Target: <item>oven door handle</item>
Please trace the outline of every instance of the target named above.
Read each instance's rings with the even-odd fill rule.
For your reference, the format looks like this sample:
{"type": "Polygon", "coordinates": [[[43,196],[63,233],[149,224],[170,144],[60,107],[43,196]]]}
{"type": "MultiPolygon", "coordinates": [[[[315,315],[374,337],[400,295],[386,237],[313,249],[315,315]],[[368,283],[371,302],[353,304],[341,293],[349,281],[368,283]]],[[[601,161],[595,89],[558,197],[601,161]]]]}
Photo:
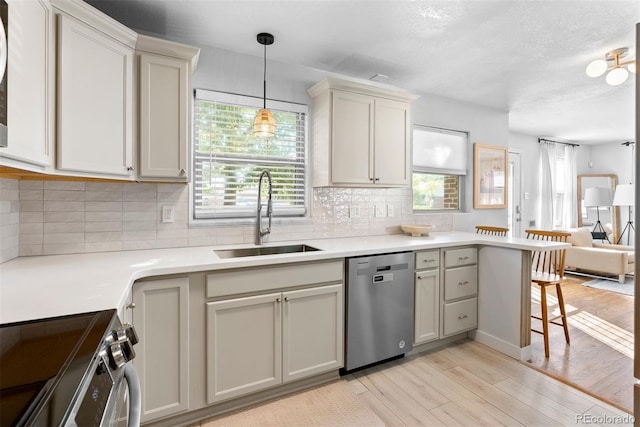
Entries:
{"type": "Polygon", "coordinates": [[[124,365],[124,376],[127,383],[129,394],[129,402],[128,427],[139,427],[141,418],[141,392],[139,380],[137,373],[132,363],[129,362],[124,365]]]}

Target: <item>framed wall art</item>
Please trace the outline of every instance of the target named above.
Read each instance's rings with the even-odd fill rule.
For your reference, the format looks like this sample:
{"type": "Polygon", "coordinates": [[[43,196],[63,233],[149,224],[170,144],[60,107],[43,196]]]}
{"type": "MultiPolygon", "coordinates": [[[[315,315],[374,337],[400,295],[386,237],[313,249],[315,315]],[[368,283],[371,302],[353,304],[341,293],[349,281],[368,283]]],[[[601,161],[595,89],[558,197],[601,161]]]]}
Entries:
{"type": "Polygon", "coordinates": [[[508,175],[507,170],[507,148],[505,147],[486,144],[474,143],[474,165],[473,169],[474,177],[474,209],[488,209],[507,208],[508,175]]]}

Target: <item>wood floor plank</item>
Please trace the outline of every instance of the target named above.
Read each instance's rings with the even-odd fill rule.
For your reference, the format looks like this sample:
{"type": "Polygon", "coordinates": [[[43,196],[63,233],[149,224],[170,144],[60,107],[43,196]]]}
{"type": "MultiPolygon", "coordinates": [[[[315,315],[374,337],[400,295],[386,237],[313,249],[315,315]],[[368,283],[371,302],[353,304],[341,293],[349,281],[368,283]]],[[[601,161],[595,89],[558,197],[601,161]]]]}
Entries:
{"type": "Polygon", "coordinates": [[[392,381],[383,374],[380,370],[381,368],[376,367],[354,373],[354,374],[373,395],[393,412],[407,425],[419,425],[423,424],[436,425],[441,425],[441,422],[432,414],[392,381]]]}
{"type": "Polygon", "coordinates": [[[578,421],[583,425],[588,424],[594,425],[611,426],[630,426],[634,425],[632,421],[633,417],[630,415],[621,411],[613,409],[610,407],[605,407],[602,405],[596,404],[584,413],[584,417],[578,421]]]}
{"type": "MultiPolygon", "coordinates": [[[[520,425],[514,418],[510,417],[495,406],[491,404],[478,395],[469,390],[463,385],[451,380],[444,373],[433,368],[430,364],[425,363],[429,358],[425,357],[409,361],[403,365],[409,372],[421,380],[429,383],[454,403],[468,411],[476,421],[473,425],[482,425],[493,426],[500,425],[509,426],[520,425]]],[[[433,410],[431,411],[437,416],[433,410]]]]}
{"type": "Polygon", "coordinates": [[[410,372],[405,367],[406,363],[391,362],[386,368],[380,371],[381,372],[425,408],[429,410],[450,401],[443,394],[435,389],[429,382],[417,377],[410,372]]]}
{"type": "Polygon", "coordinates": [[[538,408],[532,407],[524,403],[471,373],[471,372],[461,367],[457,367],[444,372],[445,375],[472,391],[524,425],[562,425],[561,423],[541,413],[538,408]]]}
{"type": "Polygon", "coordinates": [[[358,400],[367,407],[383,422],[386,427],[403,427],[407,425],[392,411],[370,391],[366,391],[357,395],[358,400]]]}

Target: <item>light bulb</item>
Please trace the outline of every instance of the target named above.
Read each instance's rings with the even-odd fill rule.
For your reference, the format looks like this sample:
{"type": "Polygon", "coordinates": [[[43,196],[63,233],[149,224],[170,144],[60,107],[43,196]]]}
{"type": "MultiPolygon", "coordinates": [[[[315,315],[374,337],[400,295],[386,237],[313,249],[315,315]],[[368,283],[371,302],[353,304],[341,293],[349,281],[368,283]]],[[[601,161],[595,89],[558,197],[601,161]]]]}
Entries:
{"type": "Polygon", "coordinates": [[[628,77],[628,71],[624,68],[615,68],[608,73],[606,77],[606,81],[609,85],[614,86],[620,85],[626,81],[628,77]]]}
{"type": "Polygon", "coordinates": [[[602,60],[593,60],[586,68],[586,74],[590,77],[598,77],[602,75],[606,72],[608,66],[607,65],[606,61],[602,60]]]}
{"type": "Polygon", "coordinates": [[[630,72],[635,73],[636,73],[636,62],[631,62],[627,67],[630,72]]]}

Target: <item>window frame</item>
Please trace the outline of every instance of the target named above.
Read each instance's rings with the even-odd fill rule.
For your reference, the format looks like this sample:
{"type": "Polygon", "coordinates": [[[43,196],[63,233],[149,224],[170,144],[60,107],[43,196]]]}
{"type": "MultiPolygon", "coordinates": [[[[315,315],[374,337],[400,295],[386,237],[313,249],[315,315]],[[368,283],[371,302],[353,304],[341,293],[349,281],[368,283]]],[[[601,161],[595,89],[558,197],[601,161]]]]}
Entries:
{"type": "Polygon", "coordinates": [[[455,213],[464,212],[466,186],[465,185],[465,178],[468,173],[469,158],[470,132],[419,124],[414,124],[412,128],[412,149],[411,172],[412,206],[412,212],[416,214],[443,213],[455,213]],[[454,134],[462,134],[466,135],[464,160],[467,169],[444,168],[417,166],[414,164],[413,151],[413,137],[416,130],[429,131],[427,132],[454,134]],[[436,209],[416,209],[413,200],[413,180],[414,174],[442,176],[456,176],[458,179],[458,209],[452,209],[442,208],[436,209]]]}
{"type": "MultiPolygon", "coordinates": [[[[244,107],[249,107],[258,109],[263,108],[263,98],[199,88],[193,90],[192,105],[193,116],[192,125],[192,138],[190,150],[191,174],[189,185],[189,226],[222,225],[239,225],[252,224],[255,220],[255,208],[240,209],[235,213],[231,213],[224,215],[197,216],[196,201],[197,192],[196,183],[196,101],[200,100],[217,102],[244,107]]],[[[304,114],[304,122],[302,128],[304,135],[304,150],[302,163],[298,163],[304,165],[303,184],[304,191],[303,200],[303,206],[293,210],[301,210],[301,213],[274,209],[273,223],[304,223],[308,221],[310,216],[311,182],[310,160],[309,121],[309,106],[305,104],[274,100],[267,100],[267,107],[273,111],[280,111],[304,114]]]]}

